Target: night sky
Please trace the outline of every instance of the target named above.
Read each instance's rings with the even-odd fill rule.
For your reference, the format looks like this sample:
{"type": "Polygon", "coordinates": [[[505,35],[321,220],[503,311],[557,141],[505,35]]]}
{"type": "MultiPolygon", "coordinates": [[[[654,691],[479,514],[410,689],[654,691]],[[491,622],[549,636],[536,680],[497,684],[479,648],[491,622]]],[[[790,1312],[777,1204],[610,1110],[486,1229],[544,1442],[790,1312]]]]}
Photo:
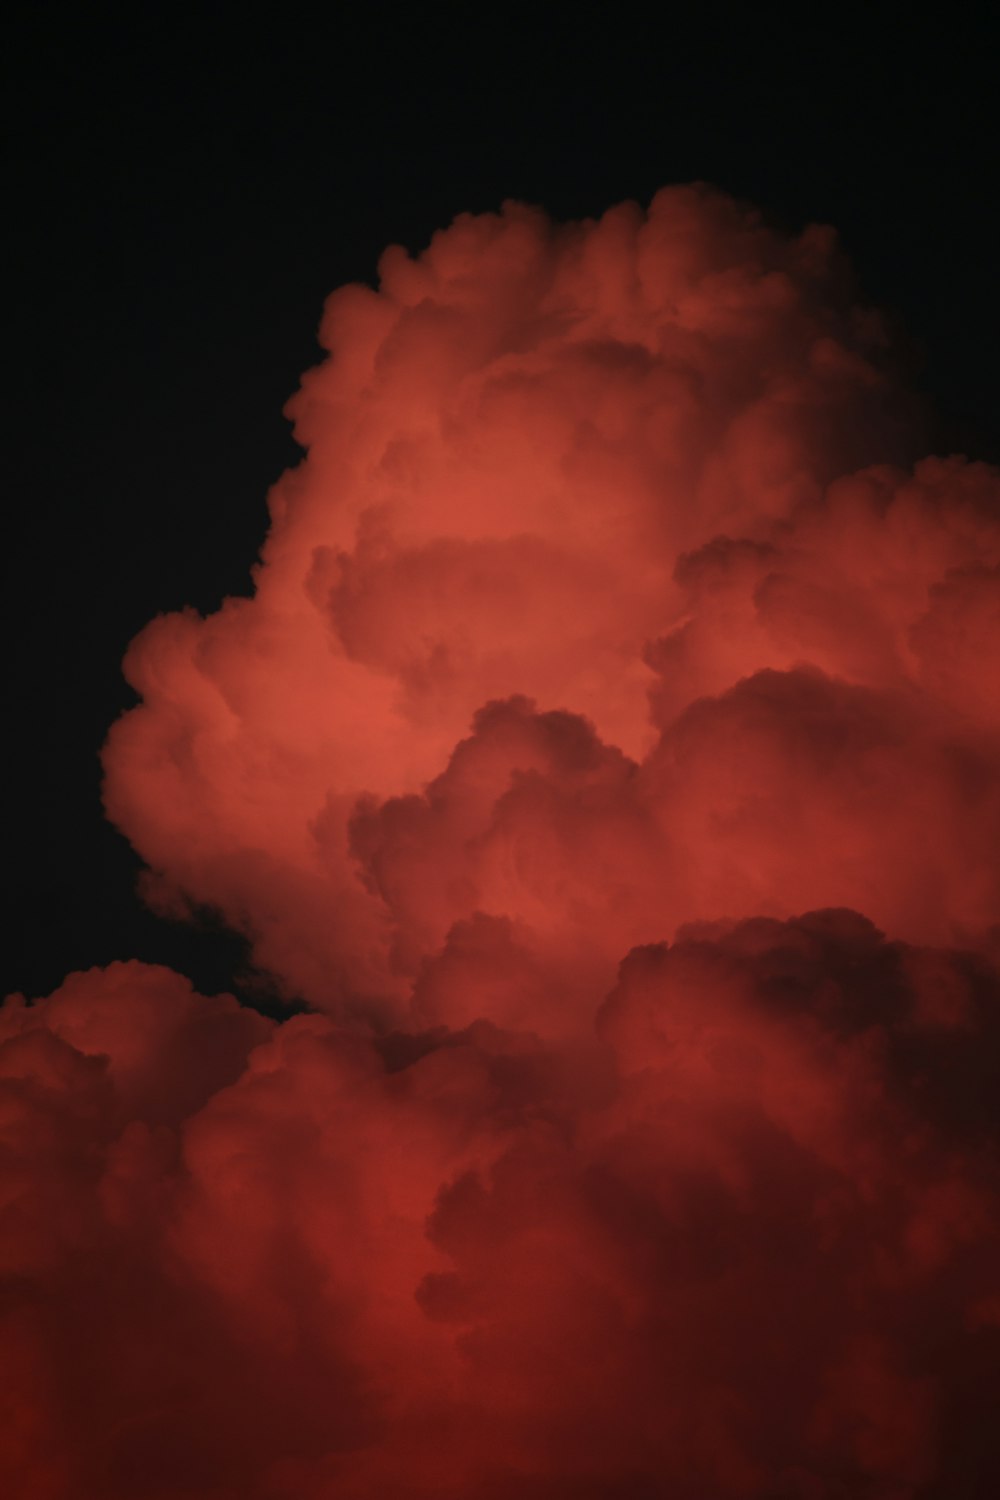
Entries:
{"type": "Polygon", "coordinates": [[[926,450],[1000,459],[998,150],[989,36],[963,13],[778,21],[741,7],[667,12],[656,36],[632,12],[585,6],[527,23],[504,12],[343,11],[319,20],[276,10],[262,20],[213,8],[186,23],[174,12],[35,8],[16,19],[10,52],[8,206],[12,466],[6,511],[4,696],[14,771],[8,776],[5,987],[45,994],[69,971],[127,955],[172,964],[209,990],[232,985],[245,959],[240,942],[215,929],[172,926],[146,914],[133,894],[138,860],[100,815],[98,751],[109,724],[133,699],[118,670],[127,641],[156,613],[189,604],[210,612],[224,596],[249,593],[249,571],[264,533],[266,489],[298,455],[281,408],[319,352],[313,336],[325,296],[342,282],[373,282],[378,254],[392,241],[417,251],[458,212],[494,210],[508,197],[542,205],[556,219],[591,216],[628,197],[645,204],[662,185],[703,179],[755,204],[775,227],[794,231],[813,219],[836,226],[865,296],[893,318],[905,382],[928,399],[926,450]]]}

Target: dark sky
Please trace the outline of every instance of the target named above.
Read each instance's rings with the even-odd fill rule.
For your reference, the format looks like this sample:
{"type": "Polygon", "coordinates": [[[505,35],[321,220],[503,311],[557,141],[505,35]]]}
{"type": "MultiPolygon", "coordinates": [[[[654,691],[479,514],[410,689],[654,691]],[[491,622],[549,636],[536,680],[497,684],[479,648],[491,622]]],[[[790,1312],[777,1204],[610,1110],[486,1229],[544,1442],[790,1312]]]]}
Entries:
{"type": "Polygon", "coordinates": [[[209,991],[232,984],[242,959],[238,942],[210,929],[177,929],[144,913],[133,892],[138,862],[100,815],[98,750],[109,722],[131,701],[118,666],[128,640],[154,613],[187,603],[210,611],[225,594],[248,592],[248,570],[264,533],[266,488],[297,455],[281,407],[318,352],[313,336],[324,297],[341,282],[373,278],[378,252],[393,240],[417,250],[458,211],[495,209],[508,196],[540,203],[557,217],[586,215],[676,181],[705,179],[756,203],[771,221],[794,230],[814,218],[838,227],[867,298],[888,308],[908,336],[905,365],[938,414],[926,446],[1000,461],[999,147],[991,38],[961,8],[921,23],[886,6],[883,21],[787,23],[750,7],[700,7],[696,25],[668,11],[655,37],[627,6],[541,7],[533,22],[474,6],[349,12],[332,6],[321,21],[287,6],[256,22],[212,8],[186,25],[139,6],[124,20],[83,8],[36,7],[8,26],[6,215],[15,265],[7,280],[13,391],[5,532],[6,861],[8,936],[2,988],[46,993],[70,970],[127,956],[172,963],[209,991]]]}

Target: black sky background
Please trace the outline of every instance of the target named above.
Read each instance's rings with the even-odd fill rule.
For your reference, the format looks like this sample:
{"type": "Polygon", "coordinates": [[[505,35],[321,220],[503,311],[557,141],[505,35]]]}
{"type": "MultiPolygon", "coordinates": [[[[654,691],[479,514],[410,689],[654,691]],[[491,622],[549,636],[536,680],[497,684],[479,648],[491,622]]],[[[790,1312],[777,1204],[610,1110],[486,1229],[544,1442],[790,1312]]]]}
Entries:
{"type": "Polygon", "coordinates": [[[868,300],[887,308],[906,333],[909,376],[937,413],[926,448],[1000,461],[1000,244],[997,52],[984,10],[950,8],[920,22],[891,6],[837,19],[814,9],[796,21],[751,7],[660,8],[654,31],[627,5],[510,10],[449,6],[373,11],[271,9],[262,20],[210,6],[191,18],[154,7],[120,16],[94,9],[26,8],[5,28],[8,163],[5,174],[10,425],[4,514],[5,936],[0,989],[46,994],[71,970],[131,957],[173,964],[204,989],[249,992],[242,944],[212,927],[168,924],[143,911],[133,891],[139,862],[100,814],[98,750],[109,724],[133,699],[119,671],[126,643],[154,613],[190,604],[207,613],[227,594],[249,593],[249,570],[264,534],[266,489],[298,455],[281,408],[319,352],[314,336],[324,297],[344,281],[374,279],[377,256],[390,241],[418,250],[459,211],[496,209],[509,196],[539,203],[558,218],[592,215],[629,196],[645,203],[664,183],[704,179],[755,203],[774,224],[794,231],[812,219],[837,226],[868,300]]]}

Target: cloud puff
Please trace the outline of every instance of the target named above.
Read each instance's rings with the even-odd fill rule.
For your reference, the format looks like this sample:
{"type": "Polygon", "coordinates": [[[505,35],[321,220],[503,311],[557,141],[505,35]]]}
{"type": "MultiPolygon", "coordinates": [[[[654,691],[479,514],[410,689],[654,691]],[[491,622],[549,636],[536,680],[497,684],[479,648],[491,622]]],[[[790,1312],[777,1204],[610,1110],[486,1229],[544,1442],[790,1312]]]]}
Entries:
{"type": "Polygon", "coordinates": [[[50,997],[0,1011],[0,1331],[13,1399],[0,1422],[0,1454],[14,1499],[400,1500],[738,1500],[940,1500],[991,1492],[1000,1480],[991,1394],[1000,1388],[1000,1205],[996,1165],[1000,990],[1000,728],[997,685],[1000,477],[960,458],[903,465],[907,404],[893,392],[879,319],[859,306],[829,231],[782,238],[721,194],[689,187],[567,227],[523,207],[454,222],[419,258],[388,250],[377,290],[349,286],[330,297],[320,335],[330,355],[289,404],[307,458],[275,487],[254,597],[155,619],[131,646],[125,668],[142,701],[112,729],[105,752],[107,810],[147,862],[146,899],[166,911],[206,903],[251,938],[257,964],[308,1010],[279,1024],[163,970],[132,963],[72,976],[50,997]]]}
{"type": "MultiPolygon", "coordinates": [[[[251,600],[229,600],[207,620],[188,612],[156,619],[131,646],[125,670],[144,701],[113,729],[106,752],[108,811],[156,872],[158,901],[210,903],[255,940],[261,963],[315,1003],[396,1007],[406,991],[395,976],[382,906],[357,880],[348,835],[356,798],[411,796],[440,774],[483,703],[518,697],[587,718],[604,742],[639,760],[685,707],[760,670],[810,664],[859,684],[906,690],[922,679],[947,701],[975,710],[982,699],[938,665],[942,636],[984,588],[967,570],[998,563],[995,476],[962,464],[926,464],[913,476],[883,466],[846,481],[845,472],[898,451],[903,408],[885,371],[884,336],[876,316],[856,306],[832,234],[812,227],[794,241],[772,234],[753,213],[704,188],[663,191],[645,214],[627,204],[594,223],[555,227],[539,212],[508,204],[501,216],[461,217],[416,260],[395,248],[383,257],[379,290],[349,286],[329,298],[320,336],[331,352],[288,406],[309,456],[271,491],[272,522],[251,600]]],[[[687,914],[664,910],[658,935],[687,914]]]]}
{"type": "MultiPolygon", "coordinates": [[[[985,960],[889,942],[862,916],[829,910],[794,920],[705,925],[629,954],[588,1035],[549,1041],[487,1021],[362,1039],[318,1015],[221,1036],[238,1013],[232,1002],[167,993],[163,974],[132,966],[79,976],[49,1003],[5,1013],[4,1244],[7,1282],[18,1293],[4,1328],[10,1375],[24,1408],[3,1440],[24,1494],[182,1495],[609,1495],[932,1495],[937,1478],[993,1473],[981,1400],[1000,1372],[1000,1223],[996,1163],[1000,982],[985,960]],[[148,1101],[177,1087],[163,1018],[141,1099],[134,1094],[136,1020],[151,992],[190,1036],[216,1036],[216,1091],[190,1093],[184,1118],[150,1126],[148,1101]]],[[[507,934],[480,923],[452,940],[450,981],[485,999],[526,971],[507,934]]]]}

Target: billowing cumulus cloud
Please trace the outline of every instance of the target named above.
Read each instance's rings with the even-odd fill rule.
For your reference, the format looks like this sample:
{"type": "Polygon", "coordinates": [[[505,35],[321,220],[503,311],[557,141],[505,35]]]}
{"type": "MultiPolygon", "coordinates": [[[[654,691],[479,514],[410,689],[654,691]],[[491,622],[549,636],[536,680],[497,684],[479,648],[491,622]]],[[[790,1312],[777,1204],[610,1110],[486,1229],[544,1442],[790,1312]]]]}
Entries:
{"type": "Polygon", "coordinates": [[[53,996],[0,1012],[2,1337],[13,1390],[0,1444],[16,1500],[193,1499],[732,1500],[940,1500],[991,1493],[1000,1473],[992,1416],[1000,1389],[1000,972],[1000,476],[959,458],[905,464],[907,403],[894,392],[880,320],[861,306],[829,232],[781,238],[720,194],[676,188],[592,223],[559,227],[525,207],[455,222],[419,259],[388,250],[377,290],[348,286],[329,298],[321,330],[328,357],[289,404],[306,459],[276,485],[253,598],[153,620],[124,664],[142,702],[112,728],[105,754],[107,811],[147,861],[146,898],[164,910],[210,905],[250,938],[258,965],[309,1010],[279,1024],[139,963],[71,976],[53,996]]]}

